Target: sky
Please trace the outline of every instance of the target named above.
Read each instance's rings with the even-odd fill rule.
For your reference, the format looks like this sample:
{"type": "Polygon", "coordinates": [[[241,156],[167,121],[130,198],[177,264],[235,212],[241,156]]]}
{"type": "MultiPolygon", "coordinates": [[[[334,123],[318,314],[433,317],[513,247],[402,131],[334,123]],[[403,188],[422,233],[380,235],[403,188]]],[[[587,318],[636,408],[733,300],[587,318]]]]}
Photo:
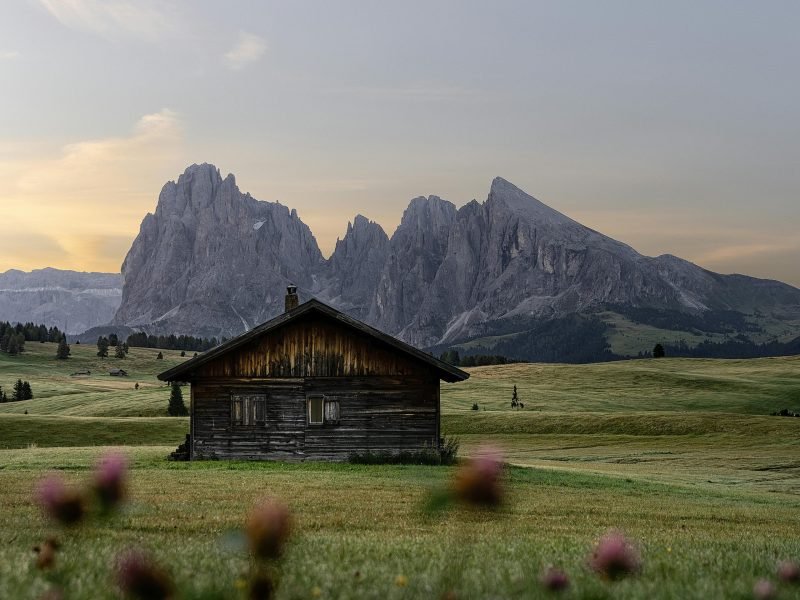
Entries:
{"type": "Polygon", "coordinates": [[[377,221],[391,235],[411,197],[435,194],[460,206],[473,199],[485,200],[492,178],[500,175],[561,212],[648,255],[674,254],[716,271],[779,279],[800,287],[800,57],[800,3],[715,1],[491,1],[315,2],[120,0],[7,0],[0,7],[0,270],[50,267],[117,272],[145,214],[154,210],[161,187],[193,163],[209,162],[235,175],[241,191],[297,209],[327,256],[356,213],[377,221]]]}

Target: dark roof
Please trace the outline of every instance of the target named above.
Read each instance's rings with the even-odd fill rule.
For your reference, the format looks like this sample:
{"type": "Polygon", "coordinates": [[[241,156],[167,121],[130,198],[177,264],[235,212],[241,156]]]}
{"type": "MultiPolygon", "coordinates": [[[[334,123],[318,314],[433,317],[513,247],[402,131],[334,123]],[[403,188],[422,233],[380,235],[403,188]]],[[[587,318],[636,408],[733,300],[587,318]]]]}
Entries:
{"type": "Polygon", "coordinates": [[[347,315],[315,299],[312,299],[291,310],[272,319],[235,338],[229,340],[198,356],[159,374],[158,379],[164,381],[180,381],[200,366],[241,347],[269,332],[307,314],[316,312],[327,316],[347,326],[382,342],[408,357],[427,364],[433,368],[444,381],[451,382],[461,381],[468,378],[469,374],[420,350],[347,315]]]}

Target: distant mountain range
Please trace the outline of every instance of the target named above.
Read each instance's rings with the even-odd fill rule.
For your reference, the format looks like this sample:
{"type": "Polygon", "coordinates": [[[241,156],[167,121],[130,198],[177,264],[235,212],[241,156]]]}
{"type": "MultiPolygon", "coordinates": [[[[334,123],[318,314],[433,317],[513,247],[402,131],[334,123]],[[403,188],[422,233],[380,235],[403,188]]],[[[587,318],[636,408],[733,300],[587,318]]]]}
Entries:
{"type": "Polygon", "coordinates": [[[282,312],[286,284],[298,285],[301,299],[315,297],[417,346],[437,351],[453,347],[464,353],[490,353],[535,360],[584,361],[638,354],[659,342],[695,346],[701,342],[780,343],[800,337],[800,290],[783,283],[737,275],[718,275],[674,256],[645,257],[628,246],[584,226],[544,204],[500,177],[495,179],[483,204],[474,200],[460,208],[436,196],[414,198],[409,205],[397,230],[389,237],[379,225],[358,214],[328,260],[323,257],[312,233],[294,211],[278,203],[259,201],[239,191],[232,174],[223,179],[216,166],[193,165],[162,189],[155,212],[146,216],[122,267],[122,299],[110,324],[120,328],[215,337],[236,335],[282,312]]]}
{"type": "Polygon", "coordinates": [[[68,333],[79,333],[95,326],[110,322],[119,307],[122,296],[122,276],[118,274],[67,271],[47,268],[26,273],[18,270],[10,270],[0,274],[0,320],[15,322],[32,322],[56,326],[68,333]]]}

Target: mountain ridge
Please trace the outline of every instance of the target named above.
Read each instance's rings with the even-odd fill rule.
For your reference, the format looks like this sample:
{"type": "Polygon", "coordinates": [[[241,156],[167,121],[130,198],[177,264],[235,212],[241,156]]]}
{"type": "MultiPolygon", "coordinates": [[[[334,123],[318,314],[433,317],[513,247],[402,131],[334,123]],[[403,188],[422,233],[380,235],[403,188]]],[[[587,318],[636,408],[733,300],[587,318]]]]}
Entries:
{"type": "Polygon", "coordinates": [[[315,297],[405,341],[426,348],[460,348],[466,352],[501,348],[522,358],[574,359],[585,355],[573,347],[585,338],[594,355],[607,355],[610,347],[637,350],[632,339],[619,341],[639,318],[647,328],[701,340],[745,334],[760,342],[793,332],[800,336],[800,290],[784,283],[738,275],[720,275],[670,254],[646,257],[630,246],[587,227],[533,197],[500,176],[493,179],[485,201],[472,200],[460,207],[435,195],[413,197],[391,236],[377,223],[357,213],[327,260],[323,257],[312,231],[293,210],[277,202],[263,202],[240,190],[232,173],[223,178],[218,168],[206,163],[192,165],[162,188],[155,211],[146,215],[122,267],[122,299],[110,325],[166,333],[222,337],[235,335],[282,312],[285,285],[297,284],[302,298],[315,297]],[[573,339],[558,339],[559,322],[573,339]]]}

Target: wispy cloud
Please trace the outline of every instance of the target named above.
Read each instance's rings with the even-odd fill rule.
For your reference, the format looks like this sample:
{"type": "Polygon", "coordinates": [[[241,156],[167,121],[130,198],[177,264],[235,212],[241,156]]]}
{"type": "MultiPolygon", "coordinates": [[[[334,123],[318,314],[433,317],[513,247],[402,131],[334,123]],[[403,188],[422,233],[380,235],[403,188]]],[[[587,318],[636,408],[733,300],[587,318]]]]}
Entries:
{"type": "Polygon", "coordinates": [[[39,158],[46,152],[42,149],[28,157],[6,158],[0,151],[0,174],[7,184],[0,192],[0,201],[6,221],[13,230],[53,232],[51,244],[39,244],[42,252],[0,256],[0,270],[14,266],[29,268],[49,265],[66,268],[117,270],[144,214],[155,207],[157,192],[166,180],[181,169],[185,161],[182,130],[179,116],[169,108],[141,117],[128,135],[75,142],[62,147],[50,158],[39,158]]]}
{"type": "Polygon", "coordinates": [[[259,60],[266,53],[267,47],[266,41],[262,38],[254,34],[242,31],[239,35],[235,45],[229,51],[224,54],[224,58],[227,65],[230,69],[237,70],[241,70],[250,64],[259,60]]]}
{"type": "Polygon", "coordinates": [[[17,58],[21,55],[18,51],[0,51],[0,60],[9,60],[17,58]]]}
{"type": "Polygon", "coordinates": [[[170,20],[161,8],[164,4],[146,0],[129,1],[125,0],[38,0],[48,13],[69,28],[86,31],[108,38],[113,38],[123,35],[149,40],[156,40],[173,27],[170,20]]]}

